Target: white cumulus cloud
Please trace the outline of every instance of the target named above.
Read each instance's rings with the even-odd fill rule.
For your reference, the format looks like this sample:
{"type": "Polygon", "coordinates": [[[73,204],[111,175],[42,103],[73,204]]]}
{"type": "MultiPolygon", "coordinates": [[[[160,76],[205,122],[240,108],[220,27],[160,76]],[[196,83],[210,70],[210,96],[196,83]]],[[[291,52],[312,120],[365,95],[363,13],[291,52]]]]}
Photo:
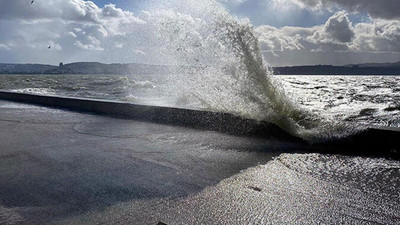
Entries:
{"type": "MultiPolygon", "coordinates": [[[[114,37],[123,37],[135,28],[145,25],[145,22],[137,17],[131,12],[123,10],[112,4],[108,4],[101,8],[91,1],[75,0],[67,0],[35,1],[32,5],[29,1],[23,0],[1,0],[0,15],[0,43],[10,43],[0,47],[2,49],[11,49],[17,57],[26,58],[36,54],[39,58],[46,55],[56,61],[54,53],[49,53],[48,45],[52,45],[51,50],[63,50],[63,54],[57,55],[60,60],[76,55],[80,51],[105,50],[114,37]],[[31,54],[23,54],[28,51],[31,54]]],[[[98,55],[93,54],[94,61],[98,55]]]]}
{"type": "MultiPolygon", "coordinates": [[[[65,0],[35,1],[32,5],[27,0],[0,0],[0,61],[53,63],[79,61],[126,62],[169,63],[172,58],[167,56],[173,51],[185,51],[191,56],[193,49],[204,48],[206,51],[197,51],[199,60],[208,60],[207,49],[214,49],[213,42],[206,39],[215,31],[207,24],[214,22],[210,13],[215,13],[220,4],[208,5],[201,1],[159,1],[159,5],[136,14],[111,4],[99,7],[91,1],[77,0],[65,0]],[[179,39],[189,44],[184,49],[170,44],[179,42],[179,39]]],[[[390,12],[395,4],[392,0],[379,1],[357,0],[271,0],[272,10],[281,11],[290,8],[290,12],[301,6],[315,9],[325,7],[333,10],[342,9],[323,22],[313,23],[320,25],[305,27],[289,26],[277,27],[266,25],[256,26],[255,30],[262,51],[272,63],[281,65],[330,63],[334,64],[353,63],[364,61],[395,60],[400,54],[400,23],[396,11],[390,12]],[[367,12],[373,17],[369,22],[351,23],[348,13],[354,12],[367,12]],[[372,10],[372,6],[378,7],[372,10]]],[[[218,0],[226,5],[254,4],[257,1],[240,0],[218,0]]]]}
{"type": "Polygon", "coordinates": [[[330,38],[335,41],[342,42],[342,43],[349,42],[353,39],[355,34],[353,30],[352,25],[345,11],[341,11],[336,13],[331,17],[330,17],[324,26],[323,30],[323,34],[328,38],[330,38]]]}
{"type": "Polygon", "coordinates": [[[286,27],[278,28],[265,25],[254,28],[259,38],[260,45],[263,52],[272,63],[285,64],[291,64],[296,61],[299,64],[316,64],[322,61],[325,56],[327,59],[323,61],[329,64],[343,64],[350,61],[356,63],[362,61],[378,61],[383,60],[392,61],[396,60],[391,57],[400,55],[400,21],[377,19],[366,22],[353,25],[349,19],[347,13],[343,11],[339,11],[329,18],[324,25],[309,27],[286,27]]]}
{"type": "Polygon", "coordinates": [[[0,50],[10,50],[10,47],[8,45],[0,43],[0,50]]]}
{"type": "Polygon", "coordinates": [[[370,23],[360,23],[356,25],[354,29],[356,33],[356,37],[351,46],[355,51],[365,51],[400,52],[400,21],[395,21],[377,20],[370,23]]]}

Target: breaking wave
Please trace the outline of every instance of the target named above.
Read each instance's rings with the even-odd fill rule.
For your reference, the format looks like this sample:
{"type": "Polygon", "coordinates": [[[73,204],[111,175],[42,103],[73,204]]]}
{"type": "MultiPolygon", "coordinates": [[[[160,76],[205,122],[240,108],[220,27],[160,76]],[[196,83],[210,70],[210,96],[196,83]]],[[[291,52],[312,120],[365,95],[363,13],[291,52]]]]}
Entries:
{"type": "Polygon", "coordinates": [[[32,93],[46,95],[52,95],[56,94],[55,90],[51,88],[23,88],[19,89],[13,89],[9,91],[24,93],[32,93]]]}
{"type": "Polygon", "coordinates": [[[211,0],[198,1],[189,0],[184,3],[180,1],[158,1],[149,7],[150,12],[146,14],[145,19],[151,28],[152,33],[150,43],[158,49],[157,58],[164,62],[175,66],[176,72],[168,78],[174,80],[173,90],[179,96],[176,102],[189,102],[198,102],[201,108],[214,111],[227,112],[247,118],[274,123],[293,135],[298,136],[310,141],[316,141],[345,136],[354,132],[357,128],[320,117],[303,109],[291,98],[286,95],[279,81],[268,66],[260,50],[259,44],[250,22],[246,19],[239,19],[233,16],[218,2],[211,0]]]}

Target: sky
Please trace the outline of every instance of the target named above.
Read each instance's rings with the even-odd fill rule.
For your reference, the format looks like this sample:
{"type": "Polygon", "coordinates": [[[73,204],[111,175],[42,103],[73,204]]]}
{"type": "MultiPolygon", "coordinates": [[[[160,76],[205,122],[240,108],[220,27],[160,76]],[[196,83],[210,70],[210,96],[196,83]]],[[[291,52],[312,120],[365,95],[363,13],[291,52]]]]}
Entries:
{"type": "MultiPolygon", "coordinates": [[[[274,66],[312,65],[321,64],[340,65],[373,62],[400,62],[400,0],[218,0],[229,13],[239,18],[250,21],[259,40],[260,48],[268,63],[274,66]]],[[[158,14],[152,12],[158,5],[156,0],[95,0],[91,1],[77,0],[34,0],[33,5],[30,0],[0,0],[0,63],[34,63],[53,64],[83,61],[97,61],[107,63],[126,63],[135,62],[156,64],[161,63],[153,56],[157,49],[147,41],[152,28],[151,23],[158,14]]],[[[200,8],[205,1],[197,0],[175,0],[180,6],[171,8],[179,12],[167,15],[181,16],[186,13],[185,18],[198,19],[195,14],[181,9],[188,3],[200,8]]]]}

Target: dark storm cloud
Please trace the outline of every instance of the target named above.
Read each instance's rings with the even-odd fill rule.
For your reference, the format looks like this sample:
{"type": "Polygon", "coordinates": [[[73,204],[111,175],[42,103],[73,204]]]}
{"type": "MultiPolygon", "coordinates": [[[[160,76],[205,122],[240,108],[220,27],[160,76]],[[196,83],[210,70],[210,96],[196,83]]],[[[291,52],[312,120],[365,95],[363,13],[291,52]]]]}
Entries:
{"type": "Polygon", "coordinates": [[[299,2],[300,2],[308,6],[316,8],[325,7],[334,7],[336,6],[341,7],[349,11],[358,12],[364,12],[368,13],[371,17],[375,18],[390,19],[400,19],[400,0],[293,0],[299,2]]]}

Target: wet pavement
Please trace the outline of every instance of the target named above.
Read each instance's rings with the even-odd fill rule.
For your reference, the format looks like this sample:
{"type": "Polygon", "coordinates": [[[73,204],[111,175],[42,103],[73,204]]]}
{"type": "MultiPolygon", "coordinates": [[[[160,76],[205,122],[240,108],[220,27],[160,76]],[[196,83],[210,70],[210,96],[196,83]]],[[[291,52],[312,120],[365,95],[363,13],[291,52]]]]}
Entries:
{"type": "Polygon", "coordinates": [[[302,144],[270,138],[261,139],[131,120],[126,120],[5,101],[0,102],[0,224],[155,224],[162,222],[169,224],[294,224],[329,223],[400,224],[399,183],[399,165],[397,161],[356,157],[328,156],[304,153],[307,147],[302,144]]]}

